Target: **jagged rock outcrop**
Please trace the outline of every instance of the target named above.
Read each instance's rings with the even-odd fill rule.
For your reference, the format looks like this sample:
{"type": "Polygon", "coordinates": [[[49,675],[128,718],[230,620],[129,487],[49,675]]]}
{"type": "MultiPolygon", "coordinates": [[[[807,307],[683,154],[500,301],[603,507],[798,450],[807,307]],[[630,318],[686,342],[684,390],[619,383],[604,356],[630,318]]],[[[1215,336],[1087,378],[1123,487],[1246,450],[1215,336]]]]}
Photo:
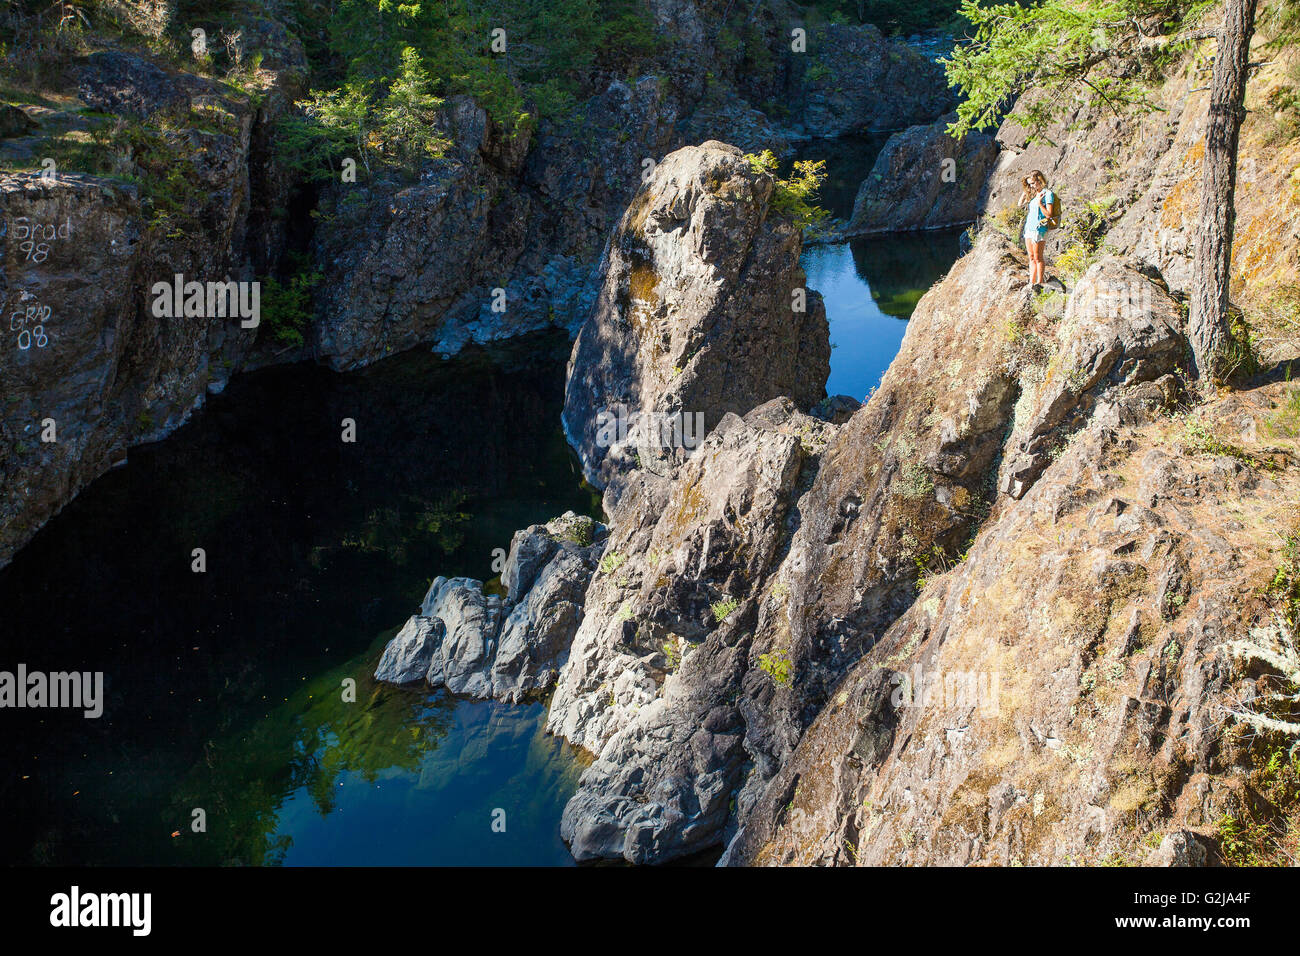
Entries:
{"type": "Polygon", "coordinates": [[[80,99],[91,109],[143,118],[166,116],[186,116],[192,107],[193,97],[211,91],[210,85],[199,78],[169,71],[146,59],[117,50],[103,50],[91,54],[82,68],[78,92],[80,99]]]}
{"type": "Polygon", "coordinates": [[[604,528],[589,518],[569,513],[544,525],[536,525],[515,534],[502,576],[506,597],[485,592],[483,583],[469,578],[434,578],[417,614],[412,616],[386,647],[375,672],[375,679],[397,684],[423,683],[463,696],[519,702],[552,686],[583,616],[583,595],[604,546],[604,528]]]}
{"type": "Polygon", "coordinates": [[[681,456],[728,413],[743,413],[771,398],[786,394],[804,408],[821,399],[829,369],[828,328],[820,296],[804,287],[798,228],[771,212],[773,177],[754,169],[737,148],[712,142],[669,154],[638,193],[608,243],[599,297],[575,344],[569,366],[563,422],[590,481],[600,487],[639,459],[643,466],[681,456]],[[675,424],[681,435],[662,440],[660,425],[675,424]]]}
{"type": "Polygon", "coordinates": [[[754,666],[748,652],[755,610],[754,591],[769,571],[788,532],[785,520],[811,456],[835,427],[799,413],[788,399],[768,402],[742,418],[729,413],[672,479],[638,470],[629,479],[611,517],[611,534],[600,569],[587,592],[583,619],[552,699],[547,728],[598,755],[565,811],[560,830],[577,858],[623,857],[634,862],[662,862],[718,843],[744,760],[743,727],[737,696],[744,674],[754,666]]]}
{"type": "Polygon", "coordinates": [[[946,127],[956,116],[951,113],[932,124],[913,126],[890,137],[881,150],[867,179],[863,181],[856,196],[852,217],[843,232],[844,236],[935,228],[971,223],[979,216],[979,201],[989,174],[1000,154],[995,140],[990,134],[971,132],[958,143],[946,134],[946,127]]]}
{"type": "Polygon", "coordinates": [[[1075,432],[1091,418],[1097,402],[1118,386],[1131,386],[1154,380],[1177,370],[1185,359],[1187,346],[1179,306],[1162,287],[1113,256],[1093,266],[1080,280],[1068,300],[1061,320],[1052,330],[1050,360],[1041,369],[1026,362],[1022,367],[1020,404],[1000,474],[999,490],[1019,499],[1075,432]]]}
{"type": "Polygon", "coordinates": [[[1292,522],[1300,483],[1296,442],[1270,438],[1268,424],[1289,385],[1275,384],[1220,400],[1197,414],[1204,428],[1233,436],[1237,457],[1203,452],[1186,442],[1183,425],[1166,413],[1170,393],[1163,380],[1108,390],[1085,425],[1021,500],[998,509],[961,564],[932,583],[845,679],[762,798],[727,855],[730,863],[946,864],[1061,865],[1119,860],[1168,864],[1205,862],[1220,818],[1249,804],[1239,776],[1249,764],[1253,736],[1227,718],[1226,709],[1254,695],[1259,673],[1245,674],[1225,654],[1224,644],[1256,633],[1272,616],[1261,590],[1277,564],[1275,526],[1292,522]]]}

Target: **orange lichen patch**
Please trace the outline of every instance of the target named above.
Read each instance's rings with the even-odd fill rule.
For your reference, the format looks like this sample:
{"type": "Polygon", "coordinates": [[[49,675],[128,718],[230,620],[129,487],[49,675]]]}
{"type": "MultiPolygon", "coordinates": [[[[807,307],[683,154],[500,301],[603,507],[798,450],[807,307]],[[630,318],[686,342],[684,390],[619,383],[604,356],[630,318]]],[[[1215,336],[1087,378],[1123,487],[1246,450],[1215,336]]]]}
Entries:
{"type": "Polygon", "coordinates": [[[1195,219],[1200,195],[1199,164],[1192,174],[1175,184],[1166,197],[1161,210],[1161,226],[1173,229],[1180,228],[1195,219]]]}
{"type": "Polygon", "coordinates": [[[1234,239],[1232,254],[1232,281],[1236,292],[1242,284],[1254,286],[1282,282],[1295,275],[1294,265],[1288,261],[1290,250],[1279,238],[1274,224],[1260,216],[1244,224],[1234,239]]]}
{"type": "Polygon", "coordinates": [[[649,262],[634,258],[627,276],[626,295],[627,317],[641,342],[651,339],[654,325],[653,314],[658,304],[657,288],[659,281],[658,274],[649,262]]]}
{"type": "Polygon", "coordinates": [[[649,189],[643,189],[634,196],[625,214],[624,219],[625,228],[638,233],[642,232],[649,211],[655,203],[657,198],[652,195],[649,189]]]}
{"type": "MultiPolygon", "coordinates": [[[[708,504],[704,499],[700,481],[697,479],[689,484],[680,494],[678,507],[670,527],[670,532],[676,542],[683,540],[688,531],[698,526],[700,517],[706,512],[708,504]]],[[[705,466],[701,465],[701,472],[705,466]]]]}
{"type": "Polygon", "coordinates": [[[634,265],[629,274],[628,281],[629,294],[634,303],[640,302],[652,306],[657,302],[658,296],[656,291],[660,280],[656,271],[651,265],[638,263],[634,265]]]}
{"type": "Polygon", "coordinates": [[[1294,282],[1300,274],[1300,249],[1292,239],[1293,224],[1300,215],[1300,204],[1287,182],[1300,152],[1300,148],[1294,144],[1281,150],[1262,151],[1265,161],[1252,157],[1252,181],[1242,184],[1237,205],[1236,234],[1234,238],[1232,270],[1234,283],[1261,289],[1271,288],[1282,282],[1294,282]]]}

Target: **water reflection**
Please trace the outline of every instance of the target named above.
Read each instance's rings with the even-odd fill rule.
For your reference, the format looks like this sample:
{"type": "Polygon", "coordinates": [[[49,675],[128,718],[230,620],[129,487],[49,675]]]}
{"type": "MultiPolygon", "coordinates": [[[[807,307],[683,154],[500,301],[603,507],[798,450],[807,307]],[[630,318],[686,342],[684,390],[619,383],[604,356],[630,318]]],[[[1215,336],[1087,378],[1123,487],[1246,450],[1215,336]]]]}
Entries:
{"type": "Polygon", "coordinates": [[[828,394],[846,394],[861,400],[876,386],[898,350],[909,318],[921,296],[946,273],[958,256],[961,229],[856,239],[846,243],[807,247],[801,259],[810,287],[822,293],[826,305],[832,345],[830,378],[827,386],[828,394]]]}
{"type": "Polygon", "coordinates": [[[387,633],[364,657],[311,679],[285,702],[206,745],[203,757],[177,786],[171,808],[177,819],[186,819],[194,806],[211,805],[209,833],[191,836],[186,825],[173,840],[178,860],[197,863],[315,865],[529,865],[573,863],[558,836],[557,822],[564,804],[574,791],[582,764],[570,747],[543,733],[543,705],[512,706],[456,700],[446,695],[398,689],[372,682],[370,675],[387,633]],[[356,703],[346,702],[342,690],[346,678],[356,681],[356,703]]]}
{"type": "MultiPolygon", "coordinates": [[[[493,549],[508,547],[513,530],[571,509],[593,513],[599,502],[585,489],[558,426],[568,340],[560,333],[448,362],[415,352],[345,376],[310,366],[272,369],[237,379],[171,439],[131,451],[131,463],[100,478],[43,529],[0,576],[0,669],[104,671],[105,717],[93,721],[62,711],[6,710],[0,740],[0,859],[12,862],[91,863],[247,862],[292,855],[284,836],[304,842],[273,817],[279,800],[305,789],[318,809],[341,799],[351,779],[369,782],[390,771],[417,774],[430,750],[450,747],[454,720],[434,704],[367,686],[365,656],[379,634],[405,620],[435,573],[491,578],[493,549]],[[358,704],[342,705],[338,687],[344,675],[358,679],[358,704]],[[208,812],[208,835],[186,838],[194,807],[208,812]],[[343,417],[357,422],[357,443],[340,441],[343,417]],[[205,548],[207,572],[191,572],[192,548],[205,548]]],[[[346,813],[333,812],[332,825],[346,826],[346,813]]]]}

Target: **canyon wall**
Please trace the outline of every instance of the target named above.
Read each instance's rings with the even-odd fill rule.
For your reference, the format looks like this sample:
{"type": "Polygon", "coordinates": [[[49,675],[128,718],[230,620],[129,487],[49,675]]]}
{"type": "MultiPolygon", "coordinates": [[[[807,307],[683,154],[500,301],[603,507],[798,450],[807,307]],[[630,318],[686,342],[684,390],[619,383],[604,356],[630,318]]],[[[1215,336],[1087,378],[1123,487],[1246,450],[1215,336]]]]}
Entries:
{"type": "MultiPolygon", "coordinates": [[[[94,52],[76,54],[11,114],[0,156],[13,172],[0,180],[5,228],[6,347],[0,351],[0,480],[0,566],[87,483],[124,458],[130,446],[165,436],[237,371],[278,362],[313,360],[349,370],[420,345],[451,355],[464,347],[558,325],[575,336],[597,304],[605,242],[653,165],[679,147],[722,136],[753,152],[772,147],[786,154],[799,140],[928,120],[952,106],[940,72],[925,56],[869,27],[809,27],[800,53],[791,48],[804,14],[795,4],[763,5],[739,36],[717,26],[728,4],[708,0],[647,0],[661,45],[628,75],[598,64],[573,112],[509,133],[469,96],[448,97],[437,123],[452,148],[408,175],[379,168],[368,182],[305,184],[282,162],[279,125],[314,82],[293,17],[276,3],[237,14],[245,63],[255,62],[243,89],[161,49],[161,42],[186,33],[175,5],[101,4],[84,41],[94,52]],[[290,253],[318,276],[301,336],[245,328],[228,317],[153,315],[151,288],[158,281],[248,282],[274,274],[287,283],[290,253]],[[40,178],[50,141],[69,131],[92,148],[40,178]],[[31,226],[55,230],[48,248],[22,247],[31,226]]],[[[718,408],[744,405],[722,397],[718,408]]]]}

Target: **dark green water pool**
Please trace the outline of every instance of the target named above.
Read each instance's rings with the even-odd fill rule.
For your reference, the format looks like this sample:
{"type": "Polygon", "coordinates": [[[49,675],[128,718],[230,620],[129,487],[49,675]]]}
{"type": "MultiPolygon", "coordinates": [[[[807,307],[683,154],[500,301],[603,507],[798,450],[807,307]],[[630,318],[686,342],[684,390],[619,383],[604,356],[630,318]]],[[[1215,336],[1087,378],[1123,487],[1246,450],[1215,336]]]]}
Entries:
{"type": "Polygon", "coordinates": [[[99,720],[68,711],[6,710],[0,746],[0,844],[5,862],[82,864],[557,864],[571,862],[556,830],[582,765],[570,748],[541,732],[543,707],[469,702],[375,685],[369,675],[388,635],[415,609],[434,574],[492,577],[493,549],[508,547],[513,530],[570,510],[598,513],[558,427],[568,341],[561,333],[446,362],[415,352],[345,376],[308,366],[267,370],[237,379],[170,439],[131,451],[129,463],[97,480],[43,529],[0,575],[0,670],[104,671],[107,701],[99,720]],[[356,444],[340,441],[342,418],[357,422],[356,444]],[[206,550],[207,572],[193,573],[191,551],[206,550]],[[191,830],[196,808],[206,815],[206,833],[191,830]],[[344,700],[347,679],[355,680],[355,702],[344,700]]]}

